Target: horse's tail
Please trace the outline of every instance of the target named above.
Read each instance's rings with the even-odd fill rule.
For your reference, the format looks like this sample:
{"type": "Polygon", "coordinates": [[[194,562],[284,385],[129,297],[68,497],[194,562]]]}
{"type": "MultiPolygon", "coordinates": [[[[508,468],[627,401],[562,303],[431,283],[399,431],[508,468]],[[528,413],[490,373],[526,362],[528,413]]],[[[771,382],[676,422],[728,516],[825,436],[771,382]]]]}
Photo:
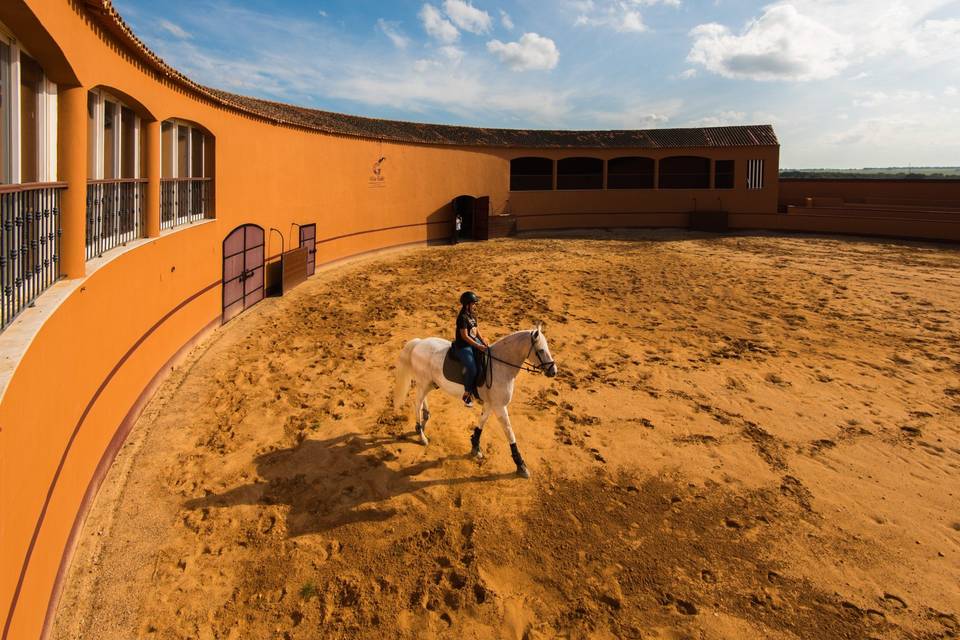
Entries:
{"type": "Polygon", "coordinates": [[[394,396],[394,409],[400,408],[409,390],[413,375],[411,355],[413,349],[419,341],[419,339],[412,339],[406,343],[402,350],[397,362],[397,369],[394,396]]]}

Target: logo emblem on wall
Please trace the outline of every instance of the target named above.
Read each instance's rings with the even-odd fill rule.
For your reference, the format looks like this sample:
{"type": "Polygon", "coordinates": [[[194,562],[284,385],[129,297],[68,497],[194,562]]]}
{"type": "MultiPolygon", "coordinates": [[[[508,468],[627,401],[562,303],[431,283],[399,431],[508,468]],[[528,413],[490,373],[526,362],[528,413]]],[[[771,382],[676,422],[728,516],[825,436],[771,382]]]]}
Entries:
{"type": "Polygon", "coordinates": [[[385,177],[383,171],[383,167],[386,157],[382,155],[372,166],[372,174],[369,180],[369,186],[375,188],[380,188],[385,186],[385,177]]]}

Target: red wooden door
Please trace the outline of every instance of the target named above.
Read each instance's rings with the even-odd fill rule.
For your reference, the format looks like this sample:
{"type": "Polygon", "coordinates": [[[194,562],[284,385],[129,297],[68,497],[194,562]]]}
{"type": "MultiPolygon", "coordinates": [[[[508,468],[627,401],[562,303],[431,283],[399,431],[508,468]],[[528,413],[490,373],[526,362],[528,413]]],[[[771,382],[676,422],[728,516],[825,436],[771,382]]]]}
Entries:
{"type": "Polygon", "coordinates": [[[223,243],[222,299],[223,303],[222,322],[226,322],[264,298],[264,230],[257,225],[249,224],[238,227],[227,236],[223,243]]]}
{"type": "Polygon", "coordinates": [[[301,225],[299,229],[300,239],[300,246],[307,246],[307,277],[311,276],[315,273],[316,257],[316,224],[301,225]]]}
{"type": "Polygon", "coordinates": [[[475,199],[474,203],[473,220],[473,239],[480,241],[489,239],[489,212],[490,206],[489,197],[484,196],[475,199]]]}

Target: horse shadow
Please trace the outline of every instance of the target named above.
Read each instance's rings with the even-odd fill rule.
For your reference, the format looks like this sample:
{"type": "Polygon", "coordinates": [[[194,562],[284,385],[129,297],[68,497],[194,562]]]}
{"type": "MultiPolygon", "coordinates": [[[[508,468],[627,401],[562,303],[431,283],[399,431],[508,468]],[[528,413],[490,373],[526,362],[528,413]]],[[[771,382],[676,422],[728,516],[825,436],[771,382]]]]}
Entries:
{"type": "Polygon", "coordinates": [[[184,507],[191,510],[248,505],[288,505],[286,535],[293,537],[332,530],[353,523],[386,521],[397,514],[397,510],[384,504],[395,497],[419,492],[430,487],[463,485],[495,481],[517,477],[512,473],[504,473],[446,478],[418,478],[424,473],[441,467],[449,460],[463,460],[466,456],[449,456],[422,461],[399,469],[390,463],[399,459],[395,452],[402,441],[394,437],[370,436],[351,433],[324,440],[306,439],[293,447],[265,453],[254,458],[259,480],[223,492],[185,501],[184,507]]]}

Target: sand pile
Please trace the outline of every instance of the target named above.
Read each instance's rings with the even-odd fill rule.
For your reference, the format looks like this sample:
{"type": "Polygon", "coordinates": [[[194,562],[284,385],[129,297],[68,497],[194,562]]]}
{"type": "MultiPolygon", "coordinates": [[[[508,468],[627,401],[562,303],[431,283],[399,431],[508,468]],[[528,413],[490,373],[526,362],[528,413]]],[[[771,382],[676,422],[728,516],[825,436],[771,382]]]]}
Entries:
{"type": "Polygon", "coordinates": [[[118,458],[88,520],[58,616],[56,638],[415,638],[956,638],[960,600],[960,256],[956,248],[828,238],[718,237],[652,232],[522,240],[408,250],[324,271],[283,299],[270,299],[221,329],[195,350],[156,395],[118,458]],[[519,444],[534,478],[519,480],[495,417],[484,432],[485,464],[465,459],[477,415],[449,398],[431,395],[430,447],[415,443],[411,409],[398,416],[389,405],[395,357],[407,338],[451,334],[457,295],[468,287],[482,294],[481,327],[490,338],[542,323],[561,372],[555,380],[521,373],[511,413],[519,444]]]}

